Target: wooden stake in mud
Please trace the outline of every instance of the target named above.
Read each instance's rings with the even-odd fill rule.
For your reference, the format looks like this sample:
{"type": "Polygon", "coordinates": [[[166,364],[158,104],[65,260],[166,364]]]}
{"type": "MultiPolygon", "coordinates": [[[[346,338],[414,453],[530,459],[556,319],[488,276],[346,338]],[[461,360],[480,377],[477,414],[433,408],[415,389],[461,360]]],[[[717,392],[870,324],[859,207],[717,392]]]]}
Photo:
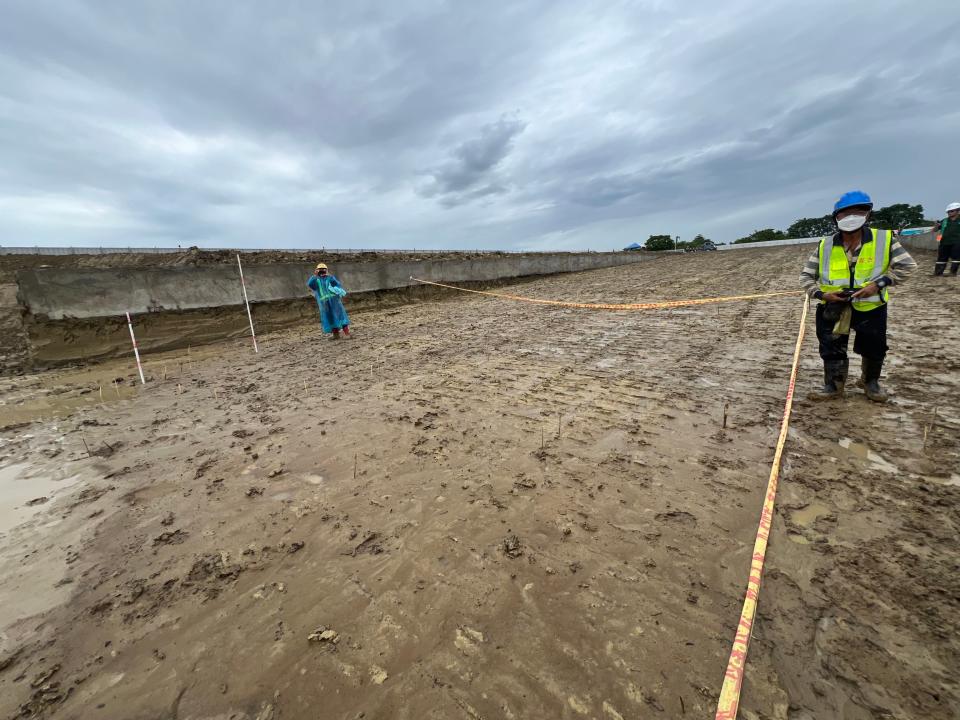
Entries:
{"type": "Polygon", "coordinates": [[[89,449],[89,447],[83,435],[81,435],[81,439],[87,453],[88,457],[91,457],[91,453],[89,449]]]}
{"type": "Polygon", "coordinates": [[[126,316],[130,335],[138,369],[141,383],[145,385],[145,381],[137,343],[134,333],[131,317],[129,311],[127,311],[126,316]]]}
{"type": "Polygon", "coordinates": [[[167,378],[167,367],[165,363],[162,368],[162,376],[165,381],[167,378]]]}
{"type": "Polygon", "coordinates": [[[243,293],[250,326],[252,340],[255,353],[258,353],[258,349],[252,317],[247,293],[244,280],[241,262],[239,253],[236,254],[243,293]]]}
{"type": "Polygon", "coordinates": [[[117,382],[114,378],[113,383],[114,387],[118,398],[122,397],[121,396],[119,389],[119,387],[117,382]]]}
{"type": "Polygon", "coordinates": [[[727,428],[728,410],[728,402],[724,401],[723,407],[722,418],[722,428],[725,429],[727,428]]]}
{"type": "Polygon", "coordinates": [[[561,429],[562,413],[558,413],[558,429],[557,434],[558,440],[561,436],[561,429]]]}
{"type": "Polygon", "coordinates": [[[930,423],[924,426],[923,446],[924,453],[927,449],[929,435],[933,432],[937,418],[938,410],[938,406],[935,406],[933,412],[930,423]]]}
{"type": "Polygon", "coordinates": [[[353,476],[354,480],[355,480],[357,476],[357,472],[358,454],[355,453],[355,459],[353,476]]]}
{"type": "Polygon", "coordinates": [[[103,392],[102,388],[102,384],[98,384],[99,394],[101,402],[104,402],[103,392]]]}
{"type": "Polygon", "coordinates": [[[542,426],[541,428],[541,450],[545,449],[544,448],[544,430],[542,426]]]}

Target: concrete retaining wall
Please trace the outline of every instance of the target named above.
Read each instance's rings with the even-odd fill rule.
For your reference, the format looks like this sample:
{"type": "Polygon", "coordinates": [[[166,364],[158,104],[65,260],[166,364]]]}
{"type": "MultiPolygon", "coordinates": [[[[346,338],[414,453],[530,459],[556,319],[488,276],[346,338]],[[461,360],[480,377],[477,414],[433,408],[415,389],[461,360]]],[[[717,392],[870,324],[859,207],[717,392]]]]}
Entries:
{"type": "Polygon", "coordinates": [[[908,249],[914,249],[931,250],[935,251],[939,248],[935,232],[929,232],[916,235],[904,236],[900,239],[902,245],[908,249]]]}
{"type": "MultiPolygon", "coordinates": [[[[140,313],[209,308],[243,304],[243,297],[236,265],[139,269],[32,269],[18,272],[19,300],[30,314],[44,316],[52,320],[117,316],[125,312],[140,313]]],[[[525,276],[571,272],[608,267],[654,259],[655,255],[640,253],[559,253],[534,256],[422,261],[389,260],[368,262],[330,263],[331,270],[352,294],[401,288],[416,284],[410,276],[441,282],[483,282],[525,276]]],[[[254,303],[310,297],[305,284],[314,266],[308,263],[279,263],[244,267],[244,274],[250,301],[254,303]]]]}
{"type": "MultiPolygon", "coordinates": [[[[813,238],[791,239],[782,240],[719,246],[718,249],[724,250],[751,249],[789,245],[816,244],[820,242],[820,237],[813,238]]],[[[915,235],[904,236],[899,239],[903,247],[927,250],[937,250],[936,234],[932,232],[915,235]]]]}
{"type": "Polygon", "coordinates": [[[820,241],[820,237],[804,238],[788,239],[772,241],[766,241],[751,243],[745,243],[724,245],[718,246],[718,250],[756,249],[756,248],[786,246],[793,245],[814,244],[820,241]]]}

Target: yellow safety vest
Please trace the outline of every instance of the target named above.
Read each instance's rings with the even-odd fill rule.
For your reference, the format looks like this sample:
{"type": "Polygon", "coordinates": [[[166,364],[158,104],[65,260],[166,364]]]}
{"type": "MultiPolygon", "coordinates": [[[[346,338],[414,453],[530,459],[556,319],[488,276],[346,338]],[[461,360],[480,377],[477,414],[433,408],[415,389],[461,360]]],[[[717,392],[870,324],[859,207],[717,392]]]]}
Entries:
{"type": "MultiPolygon", "coordinates": [[[[872,239],[862,245],[853,273],[851,273],[849,263],[842,242],[834,244],[832,238],[822,237],[819,248],[819,287],[825,293],[842,291],[848,289],[858,290],[868,285],[887,273],[889,266],[892,232],[885,230],[871,229],[872,239]]],[[[859,299],[853,302],[853,308],[861,312],[876,309],[888,301],[888,288],[883,288],[879,294],[859,299]]]]}

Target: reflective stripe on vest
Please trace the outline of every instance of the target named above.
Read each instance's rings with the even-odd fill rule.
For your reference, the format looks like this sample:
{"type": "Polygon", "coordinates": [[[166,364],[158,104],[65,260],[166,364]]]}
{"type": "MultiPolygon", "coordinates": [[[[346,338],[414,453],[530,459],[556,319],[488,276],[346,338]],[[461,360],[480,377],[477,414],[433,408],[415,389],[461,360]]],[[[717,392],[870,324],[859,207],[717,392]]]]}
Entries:
{"type": "MultiPolygon", "coordinates": [[[[888,269],[892,236],[891,231],[871,229],[873,241],[862,245],[854,270],[853,284],[851,285],[849,262],[842,243],[834,245],[831,238],[822,238],[819,249],[820,261],[820,289],[824,292],[835,292],[847,289],[859,290],[884,275],[888,269]]],[[[871,310],[881,306],[888,300],[888,292],[885,287],[878,295],[858,299],[852,303],[855,310],[871,310]]]]}

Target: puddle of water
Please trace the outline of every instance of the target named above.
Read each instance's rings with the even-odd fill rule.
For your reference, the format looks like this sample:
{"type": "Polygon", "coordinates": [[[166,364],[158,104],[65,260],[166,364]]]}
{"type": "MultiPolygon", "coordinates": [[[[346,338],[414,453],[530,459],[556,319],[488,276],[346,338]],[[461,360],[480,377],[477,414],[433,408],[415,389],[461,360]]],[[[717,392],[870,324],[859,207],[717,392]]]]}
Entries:
{"type": "MultiPolygon", "coordinates": [[[[79,367],[51,370],[16,378],[5,384],[0,393],[0,426],[16,424],[69,416],[81,409],[128,400],[142,390],[132,354],[79,367]],[[114,385],[115,378],[125,378],[123,382],[114,385]]],[[[144,372],[149,378],[161,379],[191,378],[206,360],[223,355],[226,344],[234,341],[153,353],[142,357],[144,372]]]]}
{"type": "Polygon", "coordinates": [[[874,468],[890,472],[898,472],[898,468],[884,459],[883,457],[869,449],[869,447],[864,444],[856,442],[848,438],[844,437],[839,439],[840,446],[848,450],[856,456],[869,462],[874,468]]]}
{"type": "Polygon", "coordinates": [[[82,409],[129,399],[137,394],[140,386],[129,386],[126,382],[114,384],[114,379],[123,374],[98,368],[92,370],[55,373],[40,375],[38,382],[8,389],[0,401],[0,425],[10,425],[66,417],[82,409]]]}
{"type": "Polygon", "coordinates": [[[49,475],[30,476],[29,472],[30,466],[24,463],[19,463],[0,467],[0,536],[6,535],[11,529],[25,522],[48,507],[52,501],[55,493],[71,485],[78,479],[79,475],[56,478],[49,475]],[[45,502],[29,505],[29,502],[44,497],[49,499],[45,502]]]}
{"type": "Polygon", "coordinates": [[[810,526],[819,516],[831,513],[831,509],[822,503],[814,502],[802,508],[791,512],[791,520],[796,524],[805,527],[810,526]]]}

